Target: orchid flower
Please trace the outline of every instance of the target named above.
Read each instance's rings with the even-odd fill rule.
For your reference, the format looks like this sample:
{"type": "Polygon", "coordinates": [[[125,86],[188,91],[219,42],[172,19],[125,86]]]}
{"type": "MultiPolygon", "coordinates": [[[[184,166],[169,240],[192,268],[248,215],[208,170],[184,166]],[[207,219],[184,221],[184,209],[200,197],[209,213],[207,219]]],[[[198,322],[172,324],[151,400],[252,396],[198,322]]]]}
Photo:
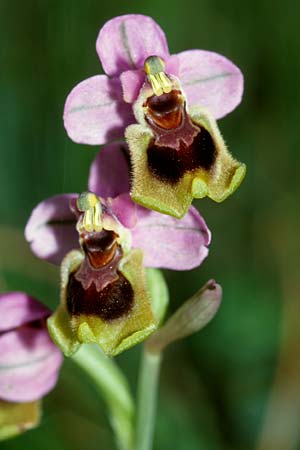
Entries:
{"type": "Polygon", "coordinates": [[[238,187],[245,175],[245,166],[234,159],[228,151],[217,125],[216,120],[231,112],[240,102],[243,90],[243,77],[239,69],[225,57],[205,50],[189,50],[170,56],[165,35],[157,23],[149,17],[141,15],[124,15],[108,21],[100,31],[96,44],[96,49],[106,75],[96,75],[78,84],[70,93],[65,104],[64,119],[65,127],[70,138],[76,142],[94,145],[103,144],[114,139],[121,139],[125,134],[129,147],[132,166],[131,195],[133,200],[149,208],[180,218],[186,214],[193,198],[209,197],[218,202],[222,201],[238,187]]]}
{"type": "Polygon", "coordinates": [[[195,208],[191,207],[184,219],[180,220],[146,209],[132,202],[128,193],[129,180],[126,155],[120,144],[111,144],[98,154],[91,168],[88,186],[89,191],[79,196],[75,194],[66,194],[50,198],[41,203],[34,209],[26,227],[25,235],[36,255],[51,262],[61,263],[61,305],[48,322],[51,335],[67,356],[73,354],[82,342],[97,342],[107,355],[115,355],[144,339],[158,327],[158,320],[154,312],[144,271],[144,267],[184,270],[196,267],[207,257],[210,233],[203,219],[195,208]]]}

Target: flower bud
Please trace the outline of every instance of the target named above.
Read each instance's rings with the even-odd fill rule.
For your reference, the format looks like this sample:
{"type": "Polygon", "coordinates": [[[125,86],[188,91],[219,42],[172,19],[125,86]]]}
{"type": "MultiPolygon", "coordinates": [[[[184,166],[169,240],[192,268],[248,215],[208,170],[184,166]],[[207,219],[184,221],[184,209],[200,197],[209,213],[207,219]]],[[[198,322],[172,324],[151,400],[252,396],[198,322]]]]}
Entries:
{"type": "Polygon", "coordinates": [[[220,305],[222,294],[222,288],[214,280],[210,280],[192,297],[183,304],[167,321],[164,326],[151,336],[147,342],[147,347],[150,352],[155,353],[160,353],[170,344],[178,340],[193,334],[199,331],[211,321],[215,315],[220,305]]]}

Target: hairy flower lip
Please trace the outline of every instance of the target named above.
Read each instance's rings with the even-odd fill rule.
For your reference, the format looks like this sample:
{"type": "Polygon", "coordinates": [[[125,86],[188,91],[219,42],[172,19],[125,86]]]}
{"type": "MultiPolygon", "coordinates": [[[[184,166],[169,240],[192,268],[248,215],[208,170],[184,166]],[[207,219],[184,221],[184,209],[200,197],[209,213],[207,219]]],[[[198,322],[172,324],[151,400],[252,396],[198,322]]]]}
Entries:
{"type": "MultiPolygon", "coordinates": [[[[134,201],[144,206],[172,216],[179,219],[183,218],[194,198],[203,198],[207,196],[217,202],[223,201],[237,189],[245,175],[245,165],[234,159],[228,150],[215,120],[211,113],[201,106],[191,107],[187,104],[182,123],[176,128],[165,130],[152,121],[145,114],[145,103],[152,92],[146,84],[141,90],[138,98],[134,105],[134,112],[137,123],[127,127],[125,137],[129,147],[132,164],[132,174],[131,195],[134,201]]],[[[156,99],[159,103],[160,96],[156,99]]]]}
{"type": "Polygon", "coordinates": [[[66,356],[70,356],[77,351],[82,343],[95,343],[101,347],[105,354],[114,356],[145,339],[148,335],[154,331],[157,325],[152,309],[145,277],[142,252],[138,248],[129,251],[124,258],[116,262],[116,266],[112,267],[113,274],[109,263],[108,272],[102,274],[104,278],[98,276],[91,281],[91,276],[95,275],[94,270],[86,267],[86,260],[81,252],[77,250],[73,250],[66,255],[61,266],[61,302],[59,307],[48,320],[48,328],[52,338],[62,350],[66,356]],[[104,283],[98,288],[96,283],[104,283]],[[110,277],[107,283],[106,276],[110,277]]]}

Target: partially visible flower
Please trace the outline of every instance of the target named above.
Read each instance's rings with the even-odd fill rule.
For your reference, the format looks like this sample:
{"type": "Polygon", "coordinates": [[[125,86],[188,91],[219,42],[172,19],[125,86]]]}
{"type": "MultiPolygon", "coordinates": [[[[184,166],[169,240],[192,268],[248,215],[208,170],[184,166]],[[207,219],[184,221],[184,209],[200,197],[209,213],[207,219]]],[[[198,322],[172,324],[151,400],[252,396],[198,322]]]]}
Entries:
{"type": "Polygon", "coordinates": [[[82,82],[73,89],[66,101],[64,116],[65,127],[71,139],[78,143],[101,144],[113,139],[122,138],[126,127],[137,121],[140,125],[132,125],[125,131],[132,159],[133,173],[131,191],[132,197],[135,201],[147,207],[180,218],[186,213],[193,198],[209,197],[218,202],[222,201],[238,187],[245,175],[245,166],[233,159],[226,147],[216,123],[216,119],[223,117],[234,109],[240,102],[243,89],[243,78],[239,69],[226,58],[215,53],[202,50],[189,50],[170,56],[164,33],[151,18],[141,15],[124,15],[108,21],[100,31],[96,44],[96,48],[106,74],[92,77],[82,82]]]}
{"type": "Polygon", "coordinates": [[[49,328],[55,341],[67,355],[74,353],[82,342],[97,342],[107,354],[114,355],[142,340],[157,327],[157,322],[152,310],[144,273],[144,267],[165,267],[179,270],[190,269],[199,265],[207,255],[210,233],[203,219],[195,208],[191,208],[185,218],[181,221],[146,209],[133,203],[128,194],[128,174],[126,157],[120,144],[113,144],[100,151],[91,168],[89,183],[89,190],[95,193],[85,193],[78,198],[78,194],[67,194],[51,198],[41,203],[34,209],[26,227],[25,234],[33,250],[38,256],[52,262],[59,263],[65,255],[61,268],[62,283],[61,306],[49,321],[49,328]],[[70,232],[72,228],[78,232],[76,240],[70,232]],[[71,201],[73,212],[68,208],[71,201]]]}
{"type": "Polygon", "coordinates": [[[61,352],[52,341],[47,330],[46,319],[50,316],[51,311],[35,299],[22,292],[8,292],[0,295],[0,399],[5,401],[22,403],[35,401],[40,399],[53,389],[57,381],[59,370],[63,360],[61,352]]]}

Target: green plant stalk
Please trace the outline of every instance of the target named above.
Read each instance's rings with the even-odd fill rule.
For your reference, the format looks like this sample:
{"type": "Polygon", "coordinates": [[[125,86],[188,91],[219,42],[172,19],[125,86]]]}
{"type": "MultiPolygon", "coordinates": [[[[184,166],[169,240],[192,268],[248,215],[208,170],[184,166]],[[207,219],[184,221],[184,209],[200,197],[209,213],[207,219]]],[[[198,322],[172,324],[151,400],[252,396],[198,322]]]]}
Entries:
{"type": "Polygon", "coordinates": [[[145,344],[141,361],[139,379],[138,392],[137,416],[135,450],[151,450],[153,445],[153,439],[155,423],[156,410],[159,379],[162,357],[162,353],[151,353],[147,348],[145,344]]]}
{"type": "Polygon", "coordinates": [[[94,345],[89,344],[82,346],[78,352],[72,358],[74,362],[86,372],[95,383],[96,387],[108,406],[111,425],[114,432],[119,450],[132,450],[134,438],[134,404],[127,381],[125,377],[113,359],[107,357],[94,345]]]}

